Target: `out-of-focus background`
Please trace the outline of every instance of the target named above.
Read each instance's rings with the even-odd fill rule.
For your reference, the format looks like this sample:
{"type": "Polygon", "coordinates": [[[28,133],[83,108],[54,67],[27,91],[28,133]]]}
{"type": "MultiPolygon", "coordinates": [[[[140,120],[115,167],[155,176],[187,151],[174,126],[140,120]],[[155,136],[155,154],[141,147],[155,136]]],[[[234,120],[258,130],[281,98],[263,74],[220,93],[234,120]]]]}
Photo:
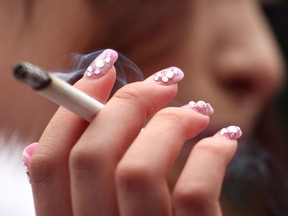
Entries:
{"type": "Polygon", "coordinates": [[[273,30],[275,34],[283,53],[285,59],[286,65],[286,83],[285,87],[280,95],[276,101],[277,105],[277,109],[279,113],[281,122],[284,126],[285,134],[288,139],[288,68],[288,13],[288,0],[281,0],[283,1],[278,1],[270,3],[269,2],[263,5],[263,9],[267,17],[271,24],[273,30]]]}

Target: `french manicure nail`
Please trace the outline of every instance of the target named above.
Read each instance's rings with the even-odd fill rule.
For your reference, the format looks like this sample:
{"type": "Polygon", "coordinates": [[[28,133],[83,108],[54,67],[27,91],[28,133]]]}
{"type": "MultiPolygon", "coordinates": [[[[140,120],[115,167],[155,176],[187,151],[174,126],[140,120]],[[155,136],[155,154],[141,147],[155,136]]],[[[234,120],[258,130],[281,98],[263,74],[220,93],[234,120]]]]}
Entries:
{"type": "Polygon", "coordinates": [[[242,135],[242,131],[241,131],[240,127],[236,126],[231,126],[224,128],[220,130],[217,134],[217,135],[225,137],[231,140],[235,140],[239,139],[242,135]]]}
{"type": "Polygon", "coordinates": [[[206,103],[206,102],[200,100],[200,101],[197,102],[191,101],[186,105],[182,107],[186,107],[191,109],[199,113],[210,116],[211,115],[214,113],[214,110],[210,103],[206,103]]]}
{"type": "Polygon", "coordinates": [[[157,83],[161,85],[172,85],[177,83],[183,79],[184,78],[184,74],[183,71],[176,67],[169,67],[169,68],[159,71],[152,75],[153,80],[157,83]]]}
{"type": "Polygon", "coordinates": [[[22,155],[23,163],[26,167],[26,173],[29,178],[29,162],[32,155],[36,148],[37,144],[36,142],[34,143],[33,143],[29,145],[23,150],[22,155]]]}
{"type": "Polygon", "coordinates": [[[90,79],[98,78],[104,75],[112,68],[118,57],[118,53],[115,51],[111,49],[106,49],[94,60],[86,70],[84,76],[85,76],[90,79]]]}

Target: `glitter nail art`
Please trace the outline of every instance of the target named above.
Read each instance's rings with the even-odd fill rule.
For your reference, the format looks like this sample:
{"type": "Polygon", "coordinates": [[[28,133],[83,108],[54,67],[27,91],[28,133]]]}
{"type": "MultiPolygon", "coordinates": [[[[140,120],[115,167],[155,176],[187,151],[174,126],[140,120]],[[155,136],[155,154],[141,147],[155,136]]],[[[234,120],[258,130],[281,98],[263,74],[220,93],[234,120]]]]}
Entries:
{"type": "Polygon", "coordinates": [[[184,75],[184,73],[179,68],[175,67],[172,67],[165,69],[158,72],[153,75],[153,80],[159,84],[164,85],[172,85],[177,83],[183,79],[184,75]]]}
{"type": "Polygon", "coordinates": [[[116,61],[118,57],[118,53],[115,51],[110,49],[106,49],[95,59],[87,69],[84,75],[90,79],[98,78],[102,76],[108,72],[116,61]]]}
{"type": "Polygon", "coordinates": [[[191,101],[184,107],[186,107],[190,108],[195,111],[205,115],[212,115],[214,113],[214,109],[213,108],[210,104],[200,100],[200,101],[197,102],[191,101]]]}
{"type": "Polygon", "coordinates": [[[231,126],[224,128],[219,131],[218,134],[221,136],[227,137],[228,139],[235,140],[239,139],[242,135],[242,131],[241,131],[240,127],[236,126],[231,126]]]}

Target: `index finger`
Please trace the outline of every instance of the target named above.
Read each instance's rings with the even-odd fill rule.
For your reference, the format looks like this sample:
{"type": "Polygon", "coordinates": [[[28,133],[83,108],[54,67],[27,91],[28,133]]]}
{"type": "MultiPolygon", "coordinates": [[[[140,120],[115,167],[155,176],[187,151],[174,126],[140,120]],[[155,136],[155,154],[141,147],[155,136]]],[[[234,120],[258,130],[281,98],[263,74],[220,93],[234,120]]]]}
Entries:
{"type": "MultiPolygon", "coordinates": [[[[68,159],[70,151],[74,144],[89,124],[73,113],[64,108],[60,107],[46,128],[32,157],[29,165],[30,181],[32,185],[36,209],[36,213],[43,215],[55,215],[55,212],[60,215],[72,215],[71,210],[69,178],[68,159]],[[63,136],[63,134],[69,134],[69,136],[63,136]]],[[[89,95],[96,98],[102,102],[106,101],[114,84],[116,76],[114,67],[113,66],[118,56],[116,52],[112,50],[106,50],[98,56],[86,71],[83,78],[78,81],[74,86],[89,95]]]]}

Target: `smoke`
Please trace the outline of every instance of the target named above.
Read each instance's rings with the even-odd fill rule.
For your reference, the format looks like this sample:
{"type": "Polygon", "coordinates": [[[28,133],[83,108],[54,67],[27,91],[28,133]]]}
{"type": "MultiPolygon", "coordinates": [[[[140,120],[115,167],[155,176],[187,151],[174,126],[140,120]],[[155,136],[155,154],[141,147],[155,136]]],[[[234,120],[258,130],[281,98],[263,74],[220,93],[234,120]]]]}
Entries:
{"type": "Polygon", "coordinates": [[[288,191],[287,176],[285,169],[273,154],[267,149],[263,143],[255,140],[239,140],[238,149],[226,172],[226,176],[223,187],[223,193],[225,194],[226,198],[234,207],[236,209],[244,215],[263,215],[263,212],[268,215],[274,215],[281,216],[287,215],[288,209],[288,197],[287,199],[288,191]]]}
{"type": "MultiPolygon", "coordinates": [[[[71,62],[71,66],[69,66],[67,72],[59,72],[57,71],[53,72],[54,75],[67,82],[72,84],[82,77],[85,71],[92,62],[97,56],[103,52],[103,50],[99,50],[94,52],[86,54],[72,54],[69,60],[71,62]]],[[[112,94],[118,89],[127,84],[133,82],[143,80],[143,75],[140,69],[137,65],[122,54],[118,53],[118,58],[114,66],[116,70],[117,76],[112,92],[112,94]]]]}

